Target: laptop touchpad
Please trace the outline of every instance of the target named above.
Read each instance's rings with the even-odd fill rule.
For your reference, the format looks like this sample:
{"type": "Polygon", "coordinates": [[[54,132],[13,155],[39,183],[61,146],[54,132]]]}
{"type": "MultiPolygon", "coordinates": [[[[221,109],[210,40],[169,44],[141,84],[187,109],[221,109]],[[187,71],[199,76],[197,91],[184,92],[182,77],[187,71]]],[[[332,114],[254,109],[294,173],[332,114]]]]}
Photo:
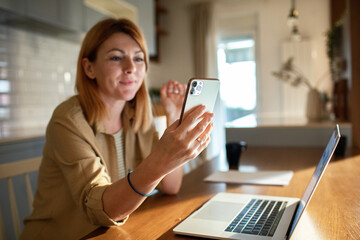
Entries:
{"type": "Polygon", "coordinates": [[[215,201],[211,202],[206,206],[197,212],[194,216],[194,218],[222,221],[229,221],[233,219],[237,214],[245,205],[245,204],[226,202],[220,202],[215,201]]]}

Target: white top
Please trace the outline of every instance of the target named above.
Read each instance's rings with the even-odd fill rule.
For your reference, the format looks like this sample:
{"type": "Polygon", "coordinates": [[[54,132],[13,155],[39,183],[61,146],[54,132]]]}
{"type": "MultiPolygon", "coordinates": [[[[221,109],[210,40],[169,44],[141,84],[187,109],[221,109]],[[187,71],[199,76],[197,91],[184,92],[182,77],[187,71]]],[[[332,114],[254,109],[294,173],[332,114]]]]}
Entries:
{"type": "Polygon", "coordinates": [[[117,152],[118,162],[118,169],[119,179],[124,178],[126,175],[125,165],[124,156],[124,145],[123,136],[123,132],[121,129],[120,131],[114,134],[113,135],[115,139],[116,148],[117,152]]]}

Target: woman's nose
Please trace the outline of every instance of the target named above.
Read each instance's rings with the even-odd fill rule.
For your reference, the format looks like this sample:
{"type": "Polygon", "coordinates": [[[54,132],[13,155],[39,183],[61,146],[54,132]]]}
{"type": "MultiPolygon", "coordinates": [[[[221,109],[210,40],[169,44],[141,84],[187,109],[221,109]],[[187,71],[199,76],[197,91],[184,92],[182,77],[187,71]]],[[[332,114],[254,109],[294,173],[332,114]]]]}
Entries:
{"type": "Polygon", "coordinates": [[[133,63],[132,59],[128,58],[127,57],[124,63],[123,68],[123,69],[125,73],[133,73],[136,69],[134,62],[133,63]]]}

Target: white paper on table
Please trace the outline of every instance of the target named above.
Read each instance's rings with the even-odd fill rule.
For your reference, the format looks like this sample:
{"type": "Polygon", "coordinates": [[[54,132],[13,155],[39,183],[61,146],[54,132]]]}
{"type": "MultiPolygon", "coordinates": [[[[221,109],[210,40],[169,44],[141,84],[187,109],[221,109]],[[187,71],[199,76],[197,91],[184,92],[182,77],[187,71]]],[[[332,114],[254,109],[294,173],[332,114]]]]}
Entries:
{"type": "Polygon", "coordinates": [[[242,172],[235,170],[230,170],[226,172],[220,171],[216,172],[205,178],[204,181],[211,182],[236,183],[234,184],[246,184],[267,185],[276,185],[283,186],[288,185],[293,175],[293,171],[268,171],[246,172],[242,172]]]}

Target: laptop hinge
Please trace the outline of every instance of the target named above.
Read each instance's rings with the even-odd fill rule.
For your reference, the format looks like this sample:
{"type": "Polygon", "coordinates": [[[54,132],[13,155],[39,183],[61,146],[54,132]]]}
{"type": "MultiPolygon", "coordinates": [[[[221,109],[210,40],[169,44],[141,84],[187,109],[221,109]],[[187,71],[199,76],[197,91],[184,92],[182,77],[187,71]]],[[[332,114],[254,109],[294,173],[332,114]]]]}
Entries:
{"type": "Polygon", "coordinates": [[[292,225],[293,225],[296,213],[298,210],[300,203],[300,201],[297,205],[291,220],[290,223],[290,224],[287,231],[285,239],[287,240],[292,236],[288,236],[290,235],[290,230],[292,229],[292,225]]]}

